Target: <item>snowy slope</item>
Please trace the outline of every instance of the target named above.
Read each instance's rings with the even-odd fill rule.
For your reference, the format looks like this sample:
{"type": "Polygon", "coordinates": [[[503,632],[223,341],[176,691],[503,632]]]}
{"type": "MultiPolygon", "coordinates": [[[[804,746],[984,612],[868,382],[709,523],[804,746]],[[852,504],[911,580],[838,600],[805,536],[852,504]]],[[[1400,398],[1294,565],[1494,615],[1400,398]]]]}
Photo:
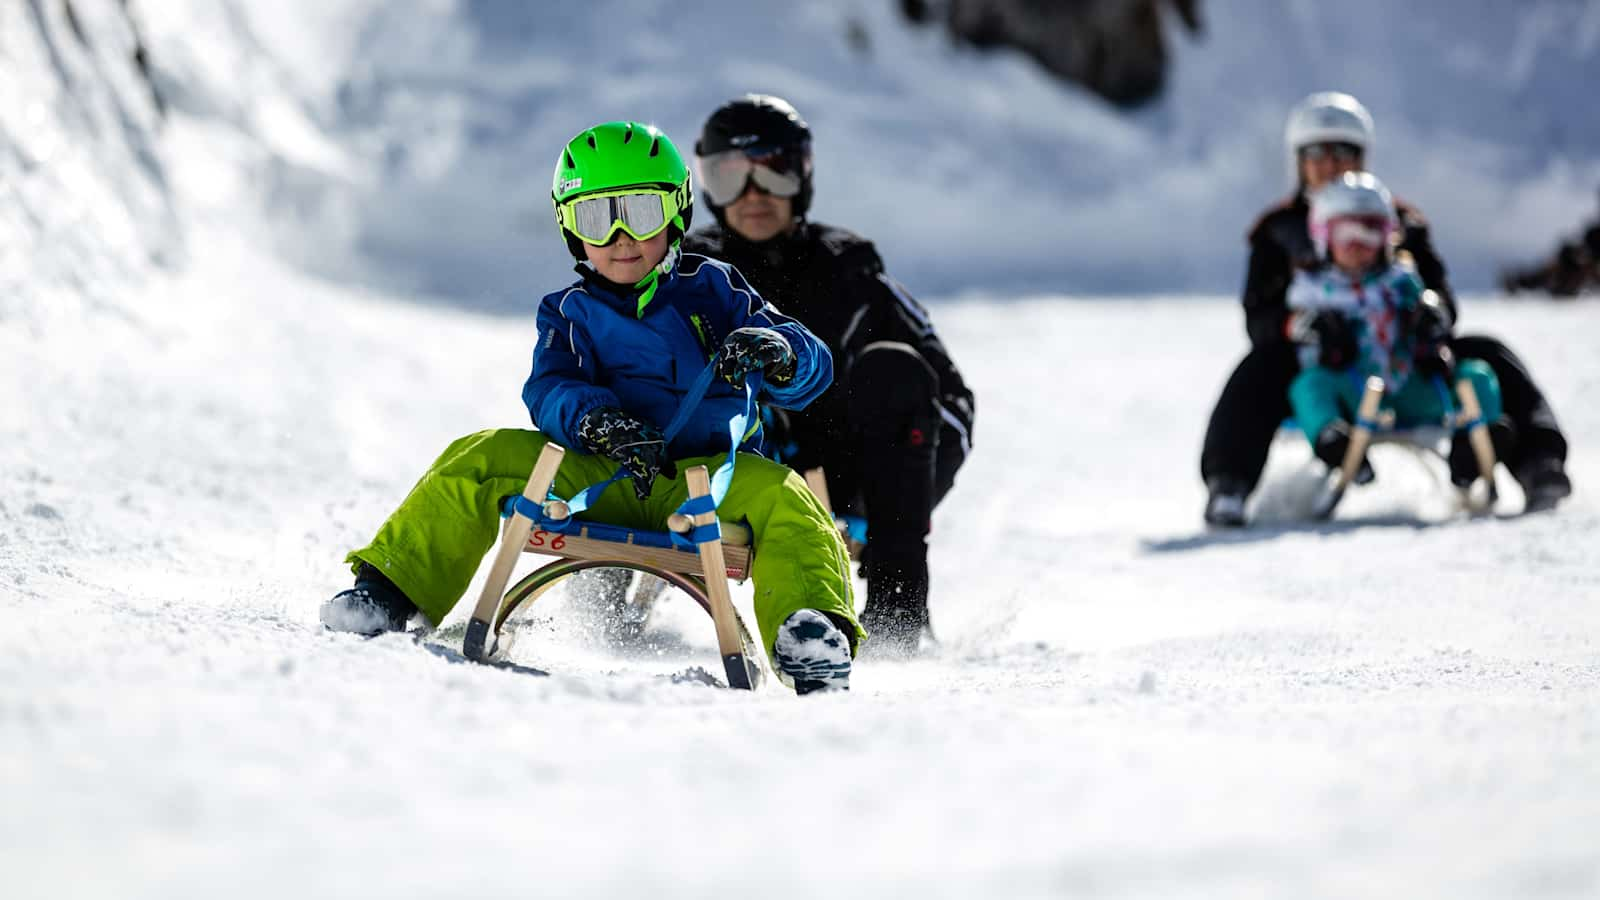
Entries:
{"type": "MultiPolygon", "coordinates": [[[[935,304],[937,323],[982,398],[977,452],[935,520],[934,613],[944,646],[916,663],[862,660],[849,695],[797,699],[775,690],[741,696],[659,676],[715,662],[709,627],[679,603],[646,657],[599,647],[559,596],[520,630],[515,659],[556,673],[545,679],[450,663],[397,636],[367,642],[320,631],[316,606],[350,577],[338,559],[367,536],[447,440],[480,427],[518,425],[533,323],[311,278],[267,240],[295,212],[333,260],[365,229],[361,204],[318,206],[325,182],[383,177],[308,114],[364,36],[358,4],[303,6],[299,30],[255,7],[254,45],[238,42],[243,4],[150,4],[142,11],[167,54],[172,118],[157,130],[127,76],[113,0],[75,3],[97,43],[39,43],[15,5],[0,7],[10,82],[0,81],[5,281],[0,331],[0,891],[8,898],[611,896],[687,897],[734,891],[785,897],[919,896],[1585,898],[1600,894],[1600,687],[1600,503],[1600,365],[1593,353],[1600,329],[1584,307],[1466,300],[1467,329],[1494,332],[1528,355],[1570,432],[1577,496],[1553,515],[1516,519],[1517,489],[1503,480],[1505,517],[1471,521],[1452,514],[1425,463],[1378,448],[1379,484],[1350,496],[1338,522],[1314,528],[1284,520],[1308,453],[1297,440],[1277,447],[1256,530],[1219,536],[1201,531],[1195,460],[1209,402],[1244,345],[1236,305],[1224,296],[1179,295],[1142,300],[970,291],[935,304]]],[[[430,2],[418,16],[489,7],[430,2]]],[[[26,4],[58,26],[61,6],[26,4]]],[[[437,640],[459,634],[459,609],[437,640]]]]}
{"type": "MultiPolygon", "coordinates": [[[[945,647],[920,663],[862,662],[850,695],[802,700],[774,691],[746,697],[658,679],[655,672],[716,664],[708,625],[681,613],[664,661],[612,655],[569,626],[559,597],[516,645],[517,660],[557,672],[548,680],[450,664],[397,637],[367,642],[319,631],[316,604],[348,579],[337,559],[367,535],[446,439],[475,427],[514,424],[528,336],[502,320],[381,302],[308,281],[219,237],[189,277],[151,285],[169,313],[141,330],[110,322],[44,342],[0,331],[7,370],[44,373],[2,399],[23,418],[0,458],[0,794],[0,853],[11,897],[284,896],[450,897],[470,893],[686,897],[730,889],[783,896],[1588,897],[1600,886],[1593,842],[1600,735],[1599,509],[1588,491],[1553,516],[1477,521],[1449,518],[1421,465],[1402,454],[1377,454],[1380,479],[1327,527],[1276,526],[1218,538],[1200,532],[1192,459],[1205,409],[1168,372],[1209,394],[1240,347],[1231,304],[1221,299],[945,303],[935,313],[985,402],[979,451],[936,520],[935,610],[945,647]],[[1074,338],[1090,350],[1055,358],[1017,352],[1017,322],[1041,339],[1074,338]],[[1047,378],[1076,386],[1071,405],[1014,390],[1047,378]],[[83,366],[55,366],[84,336],[102,350],[83,366]],[[1136,326],[1152,336],[1131,360],[1124,335],[1136,326]]],[[[1473,303],[1475,319],[1520,346],[1540,347],[1543,374],[1572,431],[1579,488],[1600,483],[1600,417],[1581,399],[1600,385],[1595,328],[1576,308],[1473,303]]],[[[1307,452],[1295,441],[1278,448],[1275,478],[1294,480],[1307,452]]]]}
{"type": "Polygon", "coordinates": [[[125,298],[116,298],[118,288],[150,267],[180,263],[183,253],[181,223],[170,192],[167,165],[158,148],[159,114],[147,86],[139,77],[132,59],[135,37],[129,18],[108,2],[87,3],[75,29],[64,14],[64,5],[31,0],[0,5],[0,323],[32,327],[72,322],[87,310],[114,315],[136,315],[125,298]]]}

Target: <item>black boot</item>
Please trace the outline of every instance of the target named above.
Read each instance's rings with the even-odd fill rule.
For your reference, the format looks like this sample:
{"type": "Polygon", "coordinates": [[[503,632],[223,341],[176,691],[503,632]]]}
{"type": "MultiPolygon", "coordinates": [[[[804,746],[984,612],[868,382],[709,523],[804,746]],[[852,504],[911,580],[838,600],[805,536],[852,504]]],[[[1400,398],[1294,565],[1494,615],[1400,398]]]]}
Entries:
{"type": "MultiPolygon", "coordinates": [[[[1323,428],[1319,434],[1313,449],[1315,456],[1332,470],[1342,469],[1350,444],[1350,426],[1342,420],[1335,420],[1323,428]]],[[[1371,483],[1375,478],[1375,473],[1364,455],[1360,466],[1353,480],[1355,484],[1362,485],[1371,483]]]]}
{"type": "Polygon", "coordinates": [[[1242,527],[1246,524],[1245,507],[1248,492],[1242,481],[1224,476],[1216,476],[1207,483],[1208,497],[1204,513],[1204,521],[1209,525],[1221,528],[1233,528],[1242,527]]]}
{"type": "Polygon", "coordinates": [[[1513,474],[1523,489],[1525,496],[1525,512],[1538,512],[1554,508],[1559,502],[1571,495],[1572,487],[1561,460],[1553,456],[1524,462],[1513,474]]]}
{"type": "Polygon", "coordinates": [[[375,567],[363,562],[359,567],[354,587],[337,594],[323,605],[320,614],[321,621],[328,630],[351,632],[371,637],[387,631],[404,631],[408,622],[419,610],[391,580],[375,567]]]}
{"type": "Polygon", "coordinates": [[[898,655],[912,655],[918,650],[922,634],[929,629],[928,594],[928,573],[925,559],[895,561],[874,559],[866,566],[868,586],[867,602],[861,617],[862,624],[870,633],[867,651],[887,652],[898,655]]]}

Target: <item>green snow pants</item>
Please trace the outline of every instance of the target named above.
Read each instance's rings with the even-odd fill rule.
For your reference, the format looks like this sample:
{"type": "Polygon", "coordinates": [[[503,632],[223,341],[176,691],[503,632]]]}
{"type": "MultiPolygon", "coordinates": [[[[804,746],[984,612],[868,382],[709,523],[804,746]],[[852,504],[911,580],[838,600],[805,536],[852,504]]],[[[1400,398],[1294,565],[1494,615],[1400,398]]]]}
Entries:
{"type": "MultiPolygon", "coordinates": [[[[1337,418],[1352,420],[1361,400],[1365,379],[1352,376],[1348,371],[1338,371],[1316,366],[1303,370],[1290,385],[1290,401],[1296,421],[1313,445],[1324,428],[1337,418]]],[[[1428,378],[1411,377],[1396,392],[1384,394],[1382,408],[1395,412],[1397,427],[1405,427],[1441,423],[1447,409],[1437,383],[1428,378]]],[[[1486,421],[1492,422],[1502,415],[1502,404],[1498,380],[1488,364],[1479,359],[1463,359],[1456,366],[1457,378],[1466,378],[1475,390],[1486,421]]],[[[1455,402],[1452,385],[1449,401],[1453,410],[1455,402]]]]}
{"type": "MultiPolygon", "coordinates": [[[[499,533],[503,498],[523,493],[534,461],[548,440],[536,430],[494,429],[455,440],[432,465],[367,546],[347,555],[353,571],[363,561],[383,571],[435,626],[455,607],[499,533]]],[[[729,489],[718,509],[720,519],[748,522],[756,549],[751,568],[758,631],[770,658],[779,626],[789,615],[803,608],[815,609],[854,626],[845,630],[854,647],[867,634],[856,621],[847,553],[831,518],[796,472],[755,454],[741,454],[729,489]]],[[[639,502],[629,480],[614,484],[578,518],[641,529],[664,530],[667,517],[687,499],[686,470],[701,463],[714,471],[725,455],[679,459],[677,479],[656,478],[650,498],[639,502]]],[[[553,491],[566,498],[611,476],[617,464],[604,457],[568,451],[557,474],[553,491]]]]}

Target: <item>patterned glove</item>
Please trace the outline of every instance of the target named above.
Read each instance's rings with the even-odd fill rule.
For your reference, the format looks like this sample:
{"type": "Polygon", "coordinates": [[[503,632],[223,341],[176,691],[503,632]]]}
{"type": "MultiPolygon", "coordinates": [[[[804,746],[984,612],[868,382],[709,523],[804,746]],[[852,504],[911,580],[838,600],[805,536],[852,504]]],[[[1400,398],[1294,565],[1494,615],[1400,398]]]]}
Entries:
{"type": "Polygon", "coordinates": [[[655,426],[615,407],[600,407],[585,415],[578,425],[578,437],[585,450],[617,461],[630,475],[638,499],[643,500],[650,496],[654,478],[659,475],[674,479],[677,474],[676,466],[667,454],[667,447],[662,432],[655,426]]]}
{"type": "Polygon", "coordinates": [[[791,380],[796,372],[796,357],[786,338],[774,329],[759,327],[744,327],[732,331],[724,341],[717,360],[716,376],[735,386],[742,385],[747,375],[759,371],[770,382],[781,385],[791,380]]]}
{"type": "Polygon", "coordinates": [[[1355,336],[1344,316],[1332,310],[1301,310],[1294,313],[1290,320],[1288,331],[1290,339],[1304,346],[1316,348],[1318,364],[1326,368],[1338,370],[1351,365],[1357,358],[1358,350],[1355,336]]]}

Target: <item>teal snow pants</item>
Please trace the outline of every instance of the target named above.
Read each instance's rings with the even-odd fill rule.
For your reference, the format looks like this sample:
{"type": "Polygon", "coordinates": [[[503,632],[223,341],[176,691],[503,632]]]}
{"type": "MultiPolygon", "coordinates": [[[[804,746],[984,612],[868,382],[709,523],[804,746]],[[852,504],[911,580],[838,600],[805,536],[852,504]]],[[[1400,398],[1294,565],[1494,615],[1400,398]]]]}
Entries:
{"type": "MultiPolygon", "coordinates": [[[[548,439],[532,430],[500,429],[479,432],[454,441],[432,465],[367,546],[347,555],[353,570],[363,561],[383,571],[436,626],[461,598],[485,554],[499,537],[503,499],[523,492],[534,461],[548,439]]],[[[757,627],[770,657],[780,624],[797,609],[812,608],[854,625],[845,629],[854,646],[867,635],[856,622],[847,552],[830,517],[796,472],[754,454],[740,454],[731,484],[718,510],[721,520],[749,523],[756,551],[751,566],[757,627]]],[[[628,479],[613,484],[579,518],[639,529],[664,530],[667,517],[687,499],[686,470],[702,463],[714,471],[725,455],[679,459],[677,479],[656,478],[650,498],[639,502],[628,479]]],[[[613,475],[617,464],[603,457],[568,451],[558,471],[553,491],[566,498],[613,475]]]]}
{"type": "MultiPolygon", "coordinates": [[[[1363,392],[1365,377],[1348,370],[1338,371],[1316,366],[1303,370],[1290,385],[1290,401],[1296,421],[1314,447],[1324,427],[1337,419],[1353,420],[1363,392]]],[[[1402,428],[1441,423],[1447,409],[1437,381],[1415,375],[1406,381],[1398,391],[1385,393],[1381,407],[1395,412],[1396,426],[1402,428]]],[[[1486,421],[1492,422],[1502,415],[1501,395],[1497,378],[1486,362],[1476,359],[1460,360],[1456,368],[1457,378],[1466,378],[1474,388],[1486,421]]],[[[1450,409],[1454,409],[1453,385],[1449,385],[1450,397],[1450,409]]]]}

